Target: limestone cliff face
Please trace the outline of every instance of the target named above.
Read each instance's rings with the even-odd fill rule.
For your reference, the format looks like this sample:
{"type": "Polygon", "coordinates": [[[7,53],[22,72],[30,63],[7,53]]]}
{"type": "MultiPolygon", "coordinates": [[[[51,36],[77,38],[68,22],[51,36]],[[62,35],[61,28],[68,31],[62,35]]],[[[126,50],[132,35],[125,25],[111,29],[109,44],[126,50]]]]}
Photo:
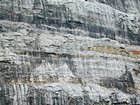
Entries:
{"type": "Polygon", "coordinates": [[[139,15],[140,9],[139,10],[140,4],[138,0],[118,0],[114,1],[110,0],[98,0],[99,2],[95,0],[86,1],[84,0],[23,0],[12,0],[8,1],[4,0],[1,0],[1,4],[0,5],[1,9],[1,13],[0,18],[3,19],[7,19],[9,20],[21,22],[22,21],[30,23],[35,23],[38,27],[42,27],[41,24],[47,24],[46,28],[55,32],[69,33],[71,34],[83,36],[87,36],[93,38],[102,38],[106,37],[109,38],[114,39],[122,43],[133,44],[140,44],[140,37],[137,35],[140,33],[139,29],[140,17],[139,15]]]}
{"type": "Polygon", "coordinates": [[[140,104],[140,36],[140,1],[136,0],[86,0],[22,0],[0,0],[0,75],[0,105],[114,105],[123,105],[140,104]]]}

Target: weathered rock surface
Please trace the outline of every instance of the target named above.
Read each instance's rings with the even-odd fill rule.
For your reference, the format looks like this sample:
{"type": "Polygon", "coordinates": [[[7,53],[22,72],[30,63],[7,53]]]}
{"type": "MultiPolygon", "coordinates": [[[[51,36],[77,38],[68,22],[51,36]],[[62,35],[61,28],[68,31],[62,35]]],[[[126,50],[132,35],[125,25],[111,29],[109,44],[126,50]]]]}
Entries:
{"type": "Polygon", "coordinates": [[[140,29],[140,1],[138,0],[94,0],[35,0],[0,0],[0,75],[0,105],[114,105],[123,105],[140,104],[140,29]]]}

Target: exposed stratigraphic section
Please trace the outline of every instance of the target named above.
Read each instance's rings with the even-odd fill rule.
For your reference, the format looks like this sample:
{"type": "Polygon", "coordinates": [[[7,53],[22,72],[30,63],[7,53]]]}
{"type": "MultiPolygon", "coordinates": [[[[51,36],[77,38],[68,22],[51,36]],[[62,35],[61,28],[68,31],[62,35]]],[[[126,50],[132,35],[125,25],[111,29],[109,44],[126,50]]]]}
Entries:
{"type": "Polygon", "coordinates": [[[1,0],[0,3],[0,9],[1,7],[0,15],[1,13],[0,18],[2,19],[6,19],[14,21],[19,21],[31,23],[35,23],[38,27],[43,28],[40,24],[47,24],[46,28],[55,32],[68,33],[76,35],[92,37],[93,38],[110,38],[114,40],[116,40],[122,43],[132,44],[136,44],[139,45],[140,39],[139,35],[140,33],[139,29],[140,27],[140,19],[139,10],[140,4],[138,0],[118,0],[114,1],[108,0],[99,0],[100,2],[95,1],[97,0],[84,1],[86,0],[30,0],[19,0],[9,1],[1,0]]]}
{"type": "Polygon", "coordinates": [[[96,102],[107,103],[135,103],[134,98],[138,103],[139,97],[136,96],[139,95],[139,80],[140,82],[139,73],[139,60],[140,56],[137,50],[140,46],[134,46],[122,44],[116,41],[105,38],[99,39],[90,38],[88,37],[76,36],[69,34],[63,34],[59,33],[54,35],[55,34],[50,34],[50,31],[43,30],[36,28],[32,25],[24,23],[4,21],[0,21],[0,23],[5,31],[1,33],[1,44],[0,57],[1,77],[0,81],[1,85],[1,95],[6,97],[1,97],[3,101],[0,102],[4,104],[8,102],[13,105],[20,104],[24,104],[24,105],[33,103],[41,105],[46,103],[52,104],[54,100],[61,103],[62,105],[66,105],[68,103],[82,103],[86,105],[91,105],[96,102]],[[59,101],[53,98],[56,91],[60,91],[59,94],[59,101]],[[127,94],[123,100],[120,98],[119,94],[127,94]],[[104,90],[103,86],[104,87],[111,88],[116,88],[120,90],[108,89],[104,90]],[[115,94],[116,99],[112,98],[109,98],[112,93],[115,94]],[[107,90],[108,92],[104,97],[104,95],[107,90]],[[97,95],[97,87],[99,92],[97,95]],[[82,101],[76,101],[80,99],[82,101]],[[68,89],[72,89],[71,91],[68,89]],[[14,92],[18,91],[18,93],[14,92]]]}
{"type": "Polygon", "coordinates": [[[107,0],[91,0],[87,1],[83,0],[10,0],[12,1],[4,0],[0,0],[0,75],[0,105],[94,105],[123,105],[140,104],[140,60],[139,31],[140,24],[139,5],[140,2],[127,0],[116,0],[115,2],[107,0]],[[131,10],[127,10],[130,6],[131,10]]]}

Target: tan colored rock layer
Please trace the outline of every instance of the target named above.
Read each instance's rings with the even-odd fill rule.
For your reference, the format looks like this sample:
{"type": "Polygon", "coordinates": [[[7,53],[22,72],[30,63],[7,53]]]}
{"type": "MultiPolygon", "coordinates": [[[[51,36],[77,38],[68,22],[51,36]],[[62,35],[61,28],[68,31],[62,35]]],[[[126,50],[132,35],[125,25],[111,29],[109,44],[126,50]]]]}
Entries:
{"type": "Polygon", "coordinates": [[[82,51],[95,51],[105,53],[119,55],[130,57],[135,58],[140,58],[140,51],[138,50],[130,50],[132,51],[126,50],[126,49],[121,47],[119,48],[114,47],[110,46],[93,46],[95,47],[90,47],[83,49],[79,49],[82,51]]]}

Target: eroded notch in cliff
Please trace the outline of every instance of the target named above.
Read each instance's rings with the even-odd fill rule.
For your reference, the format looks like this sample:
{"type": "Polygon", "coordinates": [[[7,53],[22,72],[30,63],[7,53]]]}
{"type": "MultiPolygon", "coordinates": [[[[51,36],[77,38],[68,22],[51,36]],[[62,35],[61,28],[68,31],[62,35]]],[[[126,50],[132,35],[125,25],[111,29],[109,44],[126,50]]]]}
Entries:
{"type": "Polygon", "coordinates": [[[135,94],[134,87],[135,89],[135,83],[133,79],[133,77],[131,72],[126,70],[126,72],[118,78],[116,78],[108,77],[101,80],[101,85],[106,87],[109,88],[116,88],[122,91],[123,92],[131,94],[135,94]]]}

